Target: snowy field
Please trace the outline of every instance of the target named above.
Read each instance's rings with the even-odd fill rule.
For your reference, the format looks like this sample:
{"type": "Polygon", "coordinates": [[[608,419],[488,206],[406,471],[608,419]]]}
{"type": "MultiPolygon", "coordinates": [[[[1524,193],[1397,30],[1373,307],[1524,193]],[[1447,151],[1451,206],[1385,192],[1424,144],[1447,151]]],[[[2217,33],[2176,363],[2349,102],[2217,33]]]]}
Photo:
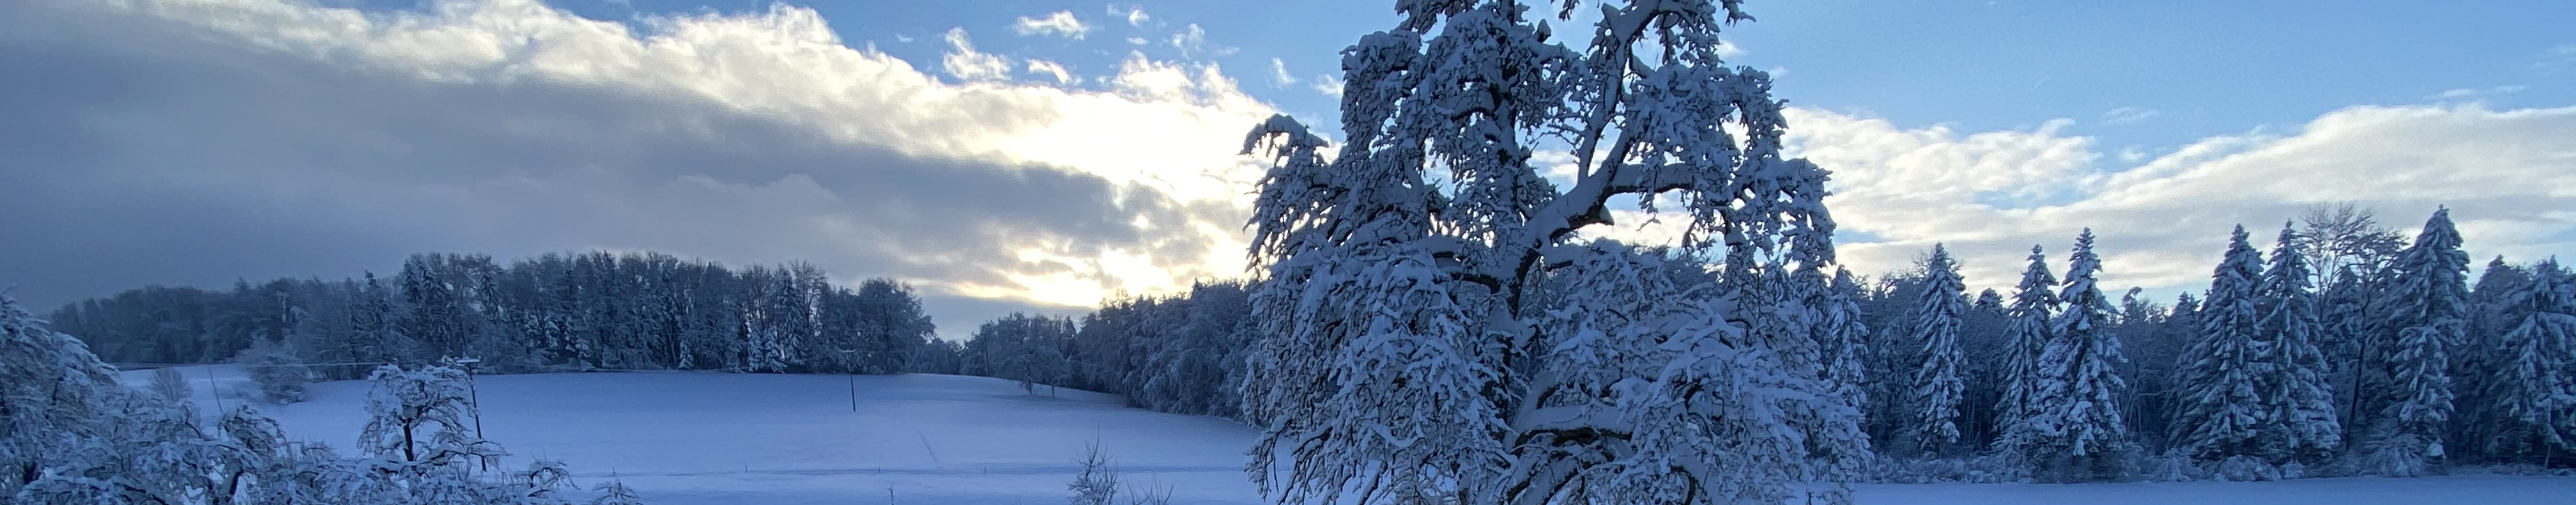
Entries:
{"type": "MultiPolygon", "coordinates": [[[[987,378],[931,375],[856,377],[858,412],[852,412],[850,378],[839,376],[665,372],[485,376],[478,378],[485,434],[514,452],[513,469],[532,457],[565,460],[585,486],[615,475],[658,505],[886,504],[1023,505],[1063,503],[1085,445],[1095,440],[1110,453],[1126,482],[1171,490],[1174,504],[1260,504],[1242,473],[1243,450],[1255,435],[1249,428],[1222,419],[1157,413],[1121,407],[1114,397],[1068,390],[1053,398],[1029,396],[1009,382],[987,378]]],[[[1870,485],[1859,490],[1864,505],[2030,504],[2349,505],[2443,504],[2576,505],[2576,477],[2455,476],[2415,479],[2319,479],[2269,483],[1995,484],[1870,485]]],[[[363,424],[364,382],[315,383],[312,402],[266,408],[293,436],[349,448],[363,424]]],[[[185,375],[201,386],[198,404],[211,411],[215,400],[203,387],[210,380],[226,385],[243,381],[238,369],[191,367],[185,375]]],[[[148,383],[149,372],[127,372],[126,381],[138,387],[148,383]]]]}

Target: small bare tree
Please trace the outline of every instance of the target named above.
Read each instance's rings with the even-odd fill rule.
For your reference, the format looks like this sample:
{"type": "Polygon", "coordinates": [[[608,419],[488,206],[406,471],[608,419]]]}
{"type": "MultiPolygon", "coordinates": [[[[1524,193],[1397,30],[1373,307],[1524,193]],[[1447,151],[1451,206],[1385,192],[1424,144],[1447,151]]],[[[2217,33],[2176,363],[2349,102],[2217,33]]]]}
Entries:
{"type": "Polygon", "coordinates": [[[1110,458],[1096,440],[1087,445],[1085,455],[1077,462],[1083,469],[1067,487],[1072,493],[1071,504],[1078,505],[1168,505],[1170,498],[1170,490],[1136,489],[1122,485],[1110,458]]]}

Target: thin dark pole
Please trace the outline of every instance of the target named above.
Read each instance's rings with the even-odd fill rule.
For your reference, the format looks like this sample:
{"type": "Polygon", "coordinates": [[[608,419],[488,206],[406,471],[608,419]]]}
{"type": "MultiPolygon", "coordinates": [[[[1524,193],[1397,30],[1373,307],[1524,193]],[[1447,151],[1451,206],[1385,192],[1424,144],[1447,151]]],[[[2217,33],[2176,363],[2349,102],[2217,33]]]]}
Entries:
{"type": "Polygon", "coordinates": [[[857,366],[855,359],[855,349],[842,349],[838,351],[845,356],[845,371],[849,386],[849,398],[852,412],[858,412],[858,404],[856,397],[855,381],[857,366]]]}
{"type": "Polygon", "coordinates": [[[211,365],[207,365],[205,369],[209,379],[208,386],[208,390],[218,407],[217,412],[219,416],[224,411],[224,407],[222,393],[211,365]]]}

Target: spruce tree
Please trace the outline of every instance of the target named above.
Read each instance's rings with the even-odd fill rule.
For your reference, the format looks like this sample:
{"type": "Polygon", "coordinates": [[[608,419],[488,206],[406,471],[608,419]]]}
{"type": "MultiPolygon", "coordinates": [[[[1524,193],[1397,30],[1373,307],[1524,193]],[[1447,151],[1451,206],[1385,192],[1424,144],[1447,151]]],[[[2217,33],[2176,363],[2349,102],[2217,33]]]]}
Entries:
{"type": "Polygon", "coordinates": [[[1913,441],[1916,449],[1931,455],[1938,455],[1958,440],[1960,434],[1957,423],[1964,384],[1960,377],[1960,366],[1963,359],[1958,340],[1960,320],[1966,309],[1963,280],[1958,276],[1956,263],[1942,245],[1936,244],[1925,266],[1925,277],[1915,308],[1912,332],[1913,340],[1921,344],[1921,359],[1912,379],[1913,390],[1909,403],[1915,414],[1913,441]]]}
{"type": "Polygon", "coordinates": [[[2343,434],[2330,385],[2326,360],[2317,343],[2320,325],[2310,284],[2313,273],[2304,256],[2296,252],[2297,236],[2294,228],[2285,224],[2255,295],[2260,319],[2256,326],[2256,342],[2264,348],[2265,371],[2258,381],[2271,421],[2263,427],[2260,448],[2277,463],[2315,464],[2341,447],[2343,434]]]}
{"type": "Polygon", "coordinates": [[[2116,400],[2126,385],[2116,370],[2125,360],[2109,328],[2115,309],[2108,297],[2099,290],[2095,279],[2100,269],[2099,257],[2093,252],[2094,236],[2088,228],[2080,234],[2071,255],[2071,264],[2060,294],[2066,311],[2052,321],[2051,338],[2037,364],[2038,388],[2033,391],[2030,413],[2007,432],[2006,446],[2024,461],[2040,480],[2054,482],[2108,481],[2123,476],[2122,462],[2134,449],[2116,400]]]}
{"type": "Polygon", "coordinates": [[[2576,450],[2576,285],[2552,258],[2535,266],[2531,281],[2508,298],[2528,315],[2501,337],[2505,369],[2494,378],[2489,396],[2493,398],[2499,430],[2489,453],[2548,466],[2570,458],[2576,450]]]}
{"type": "Polygon", "coordinates": [[[2377,392],[2384,398],[2368,467],[2379,474],[2406,476],[2425,474],[2446,457],[2446,445],[2442,439],[2455,406],[2448,348],[2461,340],[2464,325],[2467,257],[2460,249],[2461,239],[2445,208],[2434,213],[2413,245],[2407,248],[2398,259],[2396,275],[2379,308],[2387,317],[2383,325],[2389,348],[2384,365],[2390,389],[2377,392]]]}
{"type": "Polygon", "coordinates": [[[2036,361],[2050,340],[2050,321],[2057,311],[2058,301],[2053,289],[2057,282],[2046,263],[2042,247],[2034,245],[2028,258],[2030,262],[2022,276],[2007,313],[2009,320],[2005,334],[2005,352],[2001,369],[2001,394],[1998,400],[1996,426],[2008,427],[2028,415],[2030,397],[2037,387],[2036,361]]]}
{"type": "Polygon", "coordinates": [[[1828,289],[1827,301],[1819,329],[1820,345],[1825,362],[1820,369],[1838,396],[1851,399],[1857,409],[1867,411],[1862,385],[1867,384],[1866,366],[1868,326],[1860,320],[1863,316],[1859,301],[1865,295],[1859,285],[1847,271],[1838,269],[1828,289]]]}
{"type": "Polygon", "coordinates": [[[2257,392],[2257,375],[2266,373],[2254,339],[2258,318],[2255,294],[2262,267],[2260,254],[2252,247],[2242,226],[2235,227],[2226,251],[2213,276],[2193,342],[2185,352],[2177,383],[2180,396],[2178,446],[2197,459],[2217,461],[2256,453],[2257,430],[2272,421],[2257,392]]]}
{"type": "Polygon", "coordinates": [[[2514,357],[2503,352],[2507,344],[2501,339],[2530,313],[2524,304],[2516,303],[2532,280],[2530,271],[2497,256],[2488,263],[2468,293],[2464,343],[2454,347],[2452,365],[2456,398],[2450,440],[2463,441],[2452,446],[2452,458],[2486,458],[2510,456],[2493,452],[2500,435],[2497,430],[2505,421],[2499,417],[2499,399],[2492,395],[2500,387],[2496,382],[2502,374],[2511,373],[2514,357]]]}

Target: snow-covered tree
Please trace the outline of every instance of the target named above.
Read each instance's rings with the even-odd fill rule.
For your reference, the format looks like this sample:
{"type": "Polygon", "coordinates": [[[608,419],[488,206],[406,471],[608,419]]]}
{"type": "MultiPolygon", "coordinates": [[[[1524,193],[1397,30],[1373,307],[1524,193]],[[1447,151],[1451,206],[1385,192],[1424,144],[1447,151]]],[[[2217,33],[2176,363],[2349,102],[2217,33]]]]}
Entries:
{"type": "Polygon", "coordinates": [[[2259,316],[2254,339],[2263,349],[2264,371],[2257,381],[2270,421],[2260,429],[2260,449],[2277,463],[2317,464],[2342,446],[2343,431],[2328,378],[2329,367],[2317,341],[2320,327],[2310,283],[2313,275],[2304,255],[2297,252],[2299,241],[2295,228],[2285,223],[2254,296],[2259,316]]]}
{"type": "Polygon", "coordinates": [[[80,341],[47,328],[42,321],[19,307],[15,299],[0,293],[0,496],[12,496],[29,484],[61,474],[61,469],[74,469],[95,463],[83,457],[111,433],[98,420],[115,414],[126,391],[116,383],[113,369],[95,359],[80,341]]]}
{"type": "Polygon", "coordinates": [[[2095,284],[2101,261],[2093,250],[2094,237],[2089,227],[2080,234],[2071,253],[2070,265],[2059,295],[2065,310],[2051,323],[2051,338],[2037,362],[2036,387],[2032,392],[2029,414],[2006,430],[2005,447],[2029,465],[2034,475],[2042,480],[2063,482],[2107,480],[2121,478],[2123,461],[2134,449],[2116,401],[2125,384],[2116,369],[2124,361],[2116,338],[2108,331],[2114,306],[2095,284]]]}
{"type": "Polygon", "coordinates": [[[2505,369],[2489,382],[2499,427],[2490,454],[2517,457],[2547,466],[2576,454],[2576,281],[2552,259],[2535,264],[2531,281],[2510,297],[2527,315],[2501,338],[2505,369]]]}
{"type": "Polygon", "coordinates": [[[284,404],[304,401],[308,394],[306,386],[311,380],[311,373],[297,356],[297,352],[284,343],[265,338],[254,338],[251,346],[235,358],[259,389],[259,400],[274,404],[284,404]]]}
{"type": "Polygon", "coordinates": [[[1822,367],[1823,375],[1836,388],[1832,396],[1849,399],[1856,409],[1866,409],[1860,404],[1864,399],[1863,386],[1868,383],[1865,360],[1870,329],[1863,323],[1859,299],[1863,294],[1859,285],[1847,271],[1838,269],[1828,289],[1828,297],[1818,331],[1822,353],[1825,361],[1822,367]]]}
{"type": "Polygon", "coordinates": [[[2050,326],[2058,305],[2054,289],[2057,282],[2048,267],[2041,246],[2034,245],[2007,312],[2008,320],[2005,333],[2004,353],[1999,375],[2000,391],[1996,413],[1996,426],[2008,427],[2029,415],[2030,396],[2038,387],[2037,361],[2051,340],[2050,326]]]}
{"type": "Polygon", "coordinates": [[[1718,33],[1729,22],[1747,19],[1738,3],[1701,0],[1607,3],[1583,50],[1566,47],[1518,1],[1405,1],[1396,6],[1404,20],[1390,30],[1366,36],[1345,52],[1340,153],[1326,160],[1323,140],[1284,116],[1267,121],[1248,136],[1245,150],[1271,159],[1252,217],[1252,257],[1267,276],[1252,303],[1263,340],[1251,358],[1244,407],[1266,426],[1255,455],[1292,454],[1294,467],[1274,471],[1270,458],[1256,458],[1251,474],[1264,491],[1278,501],[1529,503],[1584,499],[1637,503],[1716,503],[1781,500],[1820,488],[1838,502],[1833,472],[1859,460],[1847,403],[1819,397],[1814,359],[1795,357],[1812,339],[1801,332],[1794,343],[1767,341],[1751,318],[1770,317],[1729,293],[1665,309],[1676,311],[1594,330],[1668,342],[1652,352],[1620,352],[1616,370],[1630,371],[1616,403],[1550,404],[1552,392],[1589,389],[1553,372],[1578,336],[1551,331],[1551,307],[1591,301],[1550,295],[1546,278],[1586,279],[1605,252],[1573,243],[1587,227],[1608,224],[1614,199],[1686,216],[1681,252],[1709,257],[1744,247],[1794,269],[1823,269],[1832,262],[1831,222],[1822,205],[1824,171],[1805,161],[1781,158],[1781,102],[1770,97],[1766,74],[1721,62],[1718,33]],[[1550,183],[1530,157],[1541,147],[1570,153],[1575,175],[1566,188],[1550,183]]]}
{"type": "Polygon", "coordinates": [[[2367,459],[2369,470],[2386,475],[2412,476],[2428,472],[2446,456],[2445,434],[2453,407],[2449,347],[2461,341],[2464,328],[2467,257],[2460,249],[2461,239],[2445,208],[2436,211],[2415,241],[2397,259],[2395,279],[2377,308],[2383,313],[2388,347],[2384,368],[2391,388],[2381,392],[2380,413],[2367,459]]]}
{"type": "Polygon", "coordinates": [[[1919,361],[1910,378],[1911,394],[1908,404],[1914,415],[1909,423],[1916,430],[1909,436],[1915,450],[1928,455],[1940,455],[1959,438],[1959,407],[1965,388],[1961,373],[1962,354],[1959,342],[1960,319],[1967,310],[1963,281],[1957,272],[1957,265],[1943,246],[1936,243],[1924,266],[1924,283],[1920,286],[1912,316],[1911,339],[1920,344],[1919,361]]]}
{"type": "Polygon", "coordinates": [[[2216,268],[2201,309],[2197,337],[2185,352],[2177,384],[2181,403],[2178,413],[2180,448],[2201,460],[2216,461],[2259,454],[2257,430],[2275,421],[2259,392],[2259,377],[2270,374],[2255,335],[2260,317],[2257,294],[2262,273],[2262,257],[2251,245],[2241,224],[2233,231],[2223,258],[2216,268]]]}
{"type": "Polygon", "coordinates": [[[371,374],[367,406],[370,417],[357,444],[363,454],[386,458],[398,465],[444,467],[494,463],[503,455],[498,446],[477,436],[470,422],[473,411],[465,372],[456,368],[435,365],[409,369],[394,365],[384,365],[371,374]]]}
{"type": "Polygon", "coordinates": [[[2497,256],[2488,263],[2468,292],[2464,341],[2453,347],[2452,374],[2454,379],[2455,405],[2451,429],[2446,439],[2461,441],[2449,446],[2453,458],[2463,460],[2496,460],[2513,456],[2495,453],[2503,420],[2499,417],[2496,379],[2510,371],[2514,357],[2504,354],[2506,343],[2501,339],[2528,314],[2514,301],[2533,280],[2533,274],[2527,267],[2507,262],[2503,256],[2497,256]]]}

